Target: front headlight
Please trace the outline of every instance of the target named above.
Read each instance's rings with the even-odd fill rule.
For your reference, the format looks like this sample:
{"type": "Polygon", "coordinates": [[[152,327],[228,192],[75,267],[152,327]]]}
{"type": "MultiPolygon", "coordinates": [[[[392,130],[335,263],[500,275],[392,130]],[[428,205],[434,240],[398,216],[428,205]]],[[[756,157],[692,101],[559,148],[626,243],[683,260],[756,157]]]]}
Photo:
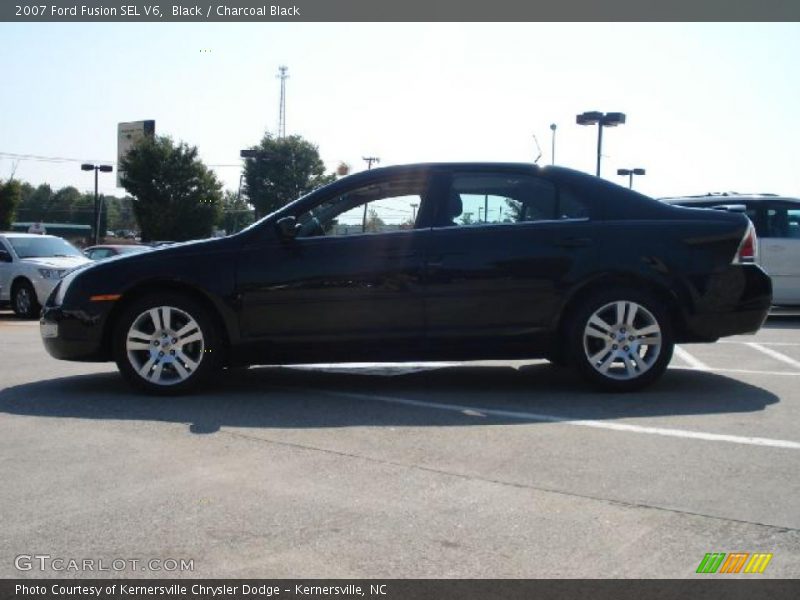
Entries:
{"type": "Polygon", "coordinates": [[[62,270],[43,268],[38,269],[38,270],[42,278],[47,279],[60,279],[64,274],[66,270],[60,269],[62,270]]]}

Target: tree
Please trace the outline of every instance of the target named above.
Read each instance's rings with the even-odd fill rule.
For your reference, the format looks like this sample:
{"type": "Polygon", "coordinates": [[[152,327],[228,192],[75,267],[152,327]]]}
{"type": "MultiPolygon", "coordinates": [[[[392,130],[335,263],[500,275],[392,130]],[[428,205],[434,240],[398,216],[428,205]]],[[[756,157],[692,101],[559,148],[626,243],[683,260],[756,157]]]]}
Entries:
{"type": "Polygon", "coordinates": [[[18,209],[18,221],[29,222],[44,221],[53,195],[51,187],[47,184],[42,184],[34,189],[31,186],[23,187],[23,196],[18,209]]]}
{"type": "Polygon", "coordinates": [[[177,145],[168,137],[160,136],[153,138],[144,138],[137,142],[121,161],[120,165],[122,186],[135,198],[134,211],[140,227],[143,241],[162,240],[172,240],[179,241],[209,237],[220,213],[222,200],[222,186],[214,174],[197,157],[197,148],[183,143],[177,145]]]}
{"type": "Polygon", "coordinates": [[[254,214],[252,208],[249,204],[236,193],[231,191],[226,191],[223,198],[223,209],[217,224],[219,228],[223,229],[228,235],[239,231],[254,222],[254,214]]]}
{"type": "MultiPolygon", "coordinates": [[[[60,189],[52,195],[51,199],[47,207],[47,212],[48,220],[55,222],[64,223],[76,222],[89,224],[93,223],[91,214],[87,216],[81,209],[84,208],[81,205],[82,195],[75,187],[67,186],[60,189]]],[[[92,207],[93,205],[93,193],[92,195],[92,207]]]]}
{"type": "Polygon", "coordinates": [[[14,180],[10,180],[4,184],[0,182],[0,231],[5,230],[10,230],[15,216],[16,210],[21,198],[21,187],[19,182],[14,180]]]}
{"type": "Polygon", "coordinates": [[[324,174],[324,164],[319,155],[318,148],[298,135],[275,139],[268,132],[258,146],[251,148],[258,156],[246,160],[244,172],[247,195],[250,202],[256,209],[256,219],[275,211],[301,196],[336,179],[336,174],[324,174]]]}
{"type": "Polygon", "coordinates": [[[369,208],[367,217],[365,225],[365,231],[375,233],[380,232],[385,225],[385,223],[379,216],[376,209],[372,208],[369,208]]]}

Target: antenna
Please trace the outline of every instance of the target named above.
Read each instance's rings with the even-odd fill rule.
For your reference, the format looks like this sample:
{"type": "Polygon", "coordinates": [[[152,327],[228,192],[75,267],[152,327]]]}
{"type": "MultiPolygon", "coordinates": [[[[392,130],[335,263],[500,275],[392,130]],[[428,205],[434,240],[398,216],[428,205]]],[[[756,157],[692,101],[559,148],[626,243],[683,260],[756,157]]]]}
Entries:
{"type": "Polygon", "coordinates": [[[538,164],[538,162],[540,159],[542,155],[542,151],[537,138],[535,134],[532,134],[535,143],[537,148],[538,154],[535,160],[534,159],[534,164],[538,164]]]}
{"type": "Polygon", "coordinates": [[[282,64],[279,68],[279,74],[275,76],[281,80],[280,89],[280,104],[279,113],[278,134],[278,138],[284,138],[286,134],[286,121],[285,102],[286,98],[285,93],[285,81],[290,77],[287,73],[288,67],[282,64]]]}

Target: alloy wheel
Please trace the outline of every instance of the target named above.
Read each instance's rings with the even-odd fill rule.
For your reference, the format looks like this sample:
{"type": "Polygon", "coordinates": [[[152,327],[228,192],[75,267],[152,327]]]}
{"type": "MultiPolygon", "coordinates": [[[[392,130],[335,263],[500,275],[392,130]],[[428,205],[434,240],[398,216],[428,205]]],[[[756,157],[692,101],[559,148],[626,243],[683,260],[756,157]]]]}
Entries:
{"type": "Polygon", "coordinates": [[[620,300],[606,304],[595,311],[586,322],[583,334],[583,348],[589,364],[604,377],[617,380],[632,380],[638,378],[650,369],[659,358],[662,346],[662,331],[658,321],[648,309],[636,302],[620,300]]]}
{"type": "Polygon", "coordinates": [[[126,334],[125,347],[129,363],[143,380],[159,386],[170,386],[186,381],[196,372],[203,359],[205,348],[203,332],[198,323],[188,312],[172,306],[157,306],[144,311],[134,319],[126,334]]]}
{"type": "Polygon", "coordinates": [[[16,291],[15,298],[17,313],[21,315],[26,315],[30,314],[32,301],[29,289],[23,285],[16,291]]]}

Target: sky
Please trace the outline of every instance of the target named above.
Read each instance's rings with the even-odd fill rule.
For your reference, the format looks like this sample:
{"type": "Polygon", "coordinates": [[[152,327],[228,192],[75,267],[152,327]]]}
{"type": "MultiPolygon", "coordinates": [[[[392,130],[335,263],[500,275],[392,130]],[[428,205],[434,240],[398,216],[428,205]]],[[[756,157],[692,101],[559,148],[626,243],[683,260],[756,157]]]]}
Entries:
{"type": "MultiPolygon", "coordinates": [[[[264,23],[136,23],[1,23],[0,56],[4,70],[0,100],[0,180],[14,177],[34,184],[73,185],[84,192],[93,189],[93,174],[80,171],[80,160],[116,162],[117,122],[155,119],[157,133],[197,146],[202,160],[213,168],[228,189],[237,190],[241,165],[239,150],[257,144],[266,131],[277,131],[279,108],[278,65],[287,64],[287,134],[299,134],[316,145],[330,172],[343,160],[356,171],[367,168],[362,156],[379,156],[382,165],[435,161],[535,161],[541,147],[540,165],[552,162],[550,123],[556,123],[555,163],[591,173],[595,172],[597,129],[575,124],[575,115],[590,110],[626,113],[627,124],[603,131],[602,177],[627,186],[627,179],[616,175],[617,168],[646,168],[647,175],[635,178],[634,188],[653,197],[721,191],[770,192],[800,197],[800,70],[800,24],[620,24],[264,23]],[[61,162],[10,159],[4,153],[75,159],[61,162]]],[[[122,195],[113,175],[101,175],[100,192],[122,195]]]]}

